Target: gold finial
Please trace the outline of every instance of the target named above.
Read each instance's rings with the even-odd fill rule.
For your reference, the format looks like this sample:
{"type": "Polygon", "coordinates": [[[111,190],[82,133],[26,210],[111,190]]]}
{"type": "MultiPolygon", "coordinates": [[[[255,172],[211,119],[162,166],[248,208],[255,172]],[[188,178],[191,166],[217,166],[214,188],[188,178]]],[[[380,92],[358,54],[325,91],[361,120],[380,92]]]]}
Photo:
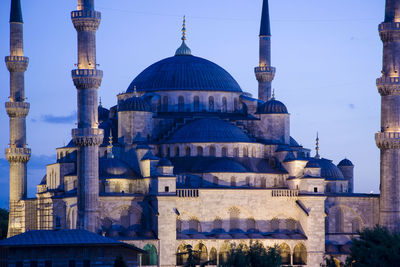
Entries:
{"type": "Polygon", "coordinates": [[[134,96],[137,97],[137,90],[135,85],[134,88],[134,96]]]}
{"type": "Polygon", "coordinates": [[[316,153],[315,157],[316,159],[320,159],[319,150],[319,135],[317,131],[316,143],[316,147],[315,150],[316,148],[316,153]]]}
{"type": "Polygon", "coordinates": [[[107,147],[107,157],[110,158],[114,158],[113,151],[112,152],[113,148],[113,143],[112,130],[110,127],[109,142],[108,140],[109,145],[107,147]]]}
{"type": "Polygon", "coordinates": [[[182,33],[182,37],[181,39],[182,41],[186,41],[186,16],[184,16],[183,19],[182,33]]]}

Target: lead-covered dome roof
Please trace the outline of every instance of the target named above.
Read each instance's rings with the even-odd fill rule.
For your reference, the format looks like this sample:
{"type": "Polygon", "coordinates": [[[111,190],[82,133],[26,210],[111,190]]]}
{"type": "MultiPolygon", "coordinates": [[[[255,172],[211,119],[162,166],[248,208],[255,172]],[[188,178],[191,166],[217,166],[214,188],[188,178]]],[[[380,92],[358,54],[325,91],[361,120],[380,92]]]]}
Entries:
{"type": "Polygon", "coordinates": [[[136,178],[140,176],[127,164],[117,159],[113,158],[100,158],[99,161],[99,174],[100,178],[136,178]]]}
{"type": "Polygon", "coordinates": [[[321,169],[321,177],[325,178],[327,180],[343,180],[344,178],[343,174],[338,167],[334,164],[333,164],[331,160],[325,159],[316,159],[315,162],[316,162],[320,165],[321,169]]]}
{"type": "Polygon", "coordinates": [[[218,119],[210,118],[196,120],[185,125],[176,131],[171,137],[168,141],[168,143],[177,143],[214,142],[252,142],[250,138],[239,128],[229,122],[218,119]]]}
{"type": "Polygon", "coordinates": [[[149,104],[142,98],[141,97],[133,96],[133,97],[120,101],[118,105],[118,111],[138,111],[151,112],[151,108],[149,104]]]}
{"type": "Polygon", "coordinates": [[[257,111],[257,114],[287,114],[288,112],[288,111],[285,105],[281,102],[273,98],[272,99],[266,102],[260,106],[259,107],[257,111]]]}
{"type": "Polygon", "coordinates": [[[342,160],[342,162],[341,160],[337,166],[342,167],[350,167],[354,166],[352,162],[346,158],[342,160]]]}
{"type": "Polygon", "coordinates": [[[135,78],[127,89],[127,93],[133,93],[135,85],[138,92],[164,91],[175,90],[206,91],[215,91],[238,92],[242,92],[241,88],[232,76],[224,69],[211,61],[191,55],[178,55],[180,54],[167,58],[155,63],[147,68],[135,78]]]}

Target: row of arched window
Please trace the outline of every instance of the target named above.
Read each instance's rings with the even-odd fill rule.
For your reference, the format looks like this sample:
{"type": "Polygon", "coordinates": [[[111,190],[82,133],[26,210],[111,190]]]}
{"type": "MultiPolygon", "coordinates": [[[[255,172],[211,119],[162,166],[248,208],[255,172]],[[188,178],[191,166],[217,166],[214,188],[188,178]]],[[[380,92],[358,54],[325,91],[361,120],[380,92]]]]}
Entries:
{"type": "MultiPolygon", "coordinates": [[[[254,218],[240,219],[239,216],[240,212],[237,210],[232,210],[229,215],[229,231],[243,230],[247,230],[249,232],[259,232],[259,229],[254,218]],[[241,229],[245,227],[247,229],[241,229]],[[243,223],[240,222],[243,221],[243,223]]],[[[270,224],[269,231],[274,232],[278,232],[282,230],[291,232],[298,231],[299,228],[298,223],[294,218],[282,219],[274,218],[268,223],[270,224]]],[[[203,232],[200,221],[195,218],[191,218],[188,222],[188,230],[192,232],[203,232]]],[[[223,230],[223,220],[220,218],[216,218],[213,223],[213,231],[218,232],[223,230]]],[[[178,219],[176,221],[176,229],[178,233],[183,232],[183,224],[182,220],[178,219]]]]}
{"type": "MultiPolygon", "coordinates": [[[[337,209],[333,215],[333,222],[331,219],[331,224],[332,222],[333,226],[330,230],[329,227],[329,217],[326,218],[326,229],[325,229],[327,233],[330,233],[334,231],[336,233],[343,233],[350,232],[350,227],[346,227],[345,223],[345,219],[342,208],[337,208],[337,209]]],[[[356,233],[361,230],[362,223],[360,219],[359,218],[355,218],[351,220],[351,233],[356,233]]]]}
{"type": "MultiPolygon", "coordinates": [[[[189,255],[188,250],[191,249],[193,250],[193,254],[196,264],[199,265],[205,262],[210,261],[215,265],[219,266],[227,263],[229,255],[231,248],[230,244],[226,242],[219,251],[213,246],[209,251],[204,243],[199,243],[193,248],[189,245],[185,244],[181,244],[177,249],[176,258],[177,265],[181,266],[186,264],[189,255]]],[[[307,250],[304,244],[300,243],[296,244],[292,252],[288,244],[282,242],[279,246],[280,255],[282,259],[282,265],[307,265],[307,250]]],[[[244,244],[245,249],[248,246],[244,244]]]]}
{"type": "MultiPolygon", "coordinates": [[[[192,108],[185,104],[185,100],[183,96],[178,96],[178,112],[191,112],[189,111],[198,112],[202,111],[215,112],[227,112],[228,108],[227,97],[222,97],[220,104],[216,103],[214,96],[208,96],[208,107],[201,108],[200,101],[200,96],[193,96],[192,108]]],[[[164,96],[159,100],[158,107],[158,111],[167,112],[172,111],[170,105],[170,100],[168,96],[164,96]]],[[[239,111],[239,99],[234,97],[234,111],[239,111]]]]}
{"type": "MultiPolygon", "coordinates": [[[[212,145],[207,147],[198,146],[194,148],[188,146],[184,147],[183,154],[179,146],[168,146],[166,149],[166,157],[197,156],[204,156],[217,157],[217,151],[216,146],[212,145]],[[207,152],[209,153],[205,153],[205,149],[207,152]],[[191,150],[195,149],[195,151],[191,150]]],[[[257,148],[253,147],[249,149],[248,147],[242,147],[242,157],[257,157],[257,148]]],[[[228,147],[221,147],[221,157],[229,157],[228,151],[228,147]]],[[[238,157],[240,156],[238,147],[233,148],[233,152],[232,157],[238,157]]]]}

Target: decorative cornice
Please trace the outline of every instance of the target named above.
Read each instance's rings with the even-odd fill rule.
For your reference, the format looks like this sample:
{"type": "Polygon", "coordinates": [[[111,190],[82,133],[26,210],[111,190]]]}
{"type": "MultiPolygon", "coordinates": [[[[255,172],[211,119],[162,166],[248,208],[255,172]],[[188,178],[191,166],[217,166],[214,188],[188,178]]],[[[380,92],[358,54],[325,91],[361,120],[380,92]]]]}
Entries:
{"type": "Polygon", "coordinates": [[[400,95],[400,81],[399,77],[381,77],[376,80],[376,84],[379,92],[381,95],[381,96],[392,95],[400,95]]]}
{"type": "Polygon", "coordinates": [[[376,144],[379,149],[400,149],[400,132],[379,132],[375,134],[375,136],[376,144]]]}
{"type": "Polygon", "coordinates": [[[27,68],[29,63],[29,59],[28,57],[20,56],[8,56],[4,58],[8,69],[11,72],[25,72],[27,68]]]}
{"type": "Polygon", "coordinates": [[[75,28],[78,31],[97,31],[98,28],[101,20],[101,13],[97,11],[89,10],[81,10],[77,11],[72,11],[71,14],[71,18],[75,28]]]}
{"type": "Polygon", "coordinates": [[[274,79],[276,70],[276,68],[269,66],[266,66],[262,67],[256,67],[255,70],[256,79],[260,82],[270,82],[274,79]]]}
{"type": "Polygon", "coordinates": [[[27,148],[10,147],[5,149],[5,153],[7,160],[11,163],[25,163],[29,161],[30,159],[31,153],[31,149],[27,148]]]}
{"type": "Polygon", "coordinates": [[[72,129],[72,136],[74,144],[81,147],[86,146],[99,146],[103,141],[104,132],[103,129],[95,128],[85,128],[81,129],[80,128],[76,129],[72,129]]]}
{"type": "Polygon", "coordinates": [[[73,81],[77,89],[97,89],[100,87],[102,80],[103,75],[103,71],[96,69],[76,69],[71,71],[73,81]]]}
{"type": "Polygon", "coordinates": [[[30,103],[26,102],[6,102],[5,105],[7,113],[9,117],[19,117],[24,118],[28,115],[30,107],[30,103]]]}

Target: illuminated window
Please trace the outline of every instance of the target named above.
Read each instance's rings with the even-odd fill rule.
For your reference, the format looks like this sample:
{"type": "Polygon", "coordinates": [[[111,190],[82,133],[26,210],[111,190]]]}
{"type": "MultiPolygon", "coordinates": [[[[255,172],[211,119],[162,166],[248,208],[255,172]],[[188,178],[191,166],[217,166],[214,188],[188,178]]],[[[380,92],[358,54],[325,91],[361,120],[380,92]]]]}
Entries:
{"type": "Polygon", "coordinates": [[[180,112],[184,112],[184,105],[185,107],[184,102],[184,98],[183,96],[179,96],[178,101],[178,111],[180,112]]]}

